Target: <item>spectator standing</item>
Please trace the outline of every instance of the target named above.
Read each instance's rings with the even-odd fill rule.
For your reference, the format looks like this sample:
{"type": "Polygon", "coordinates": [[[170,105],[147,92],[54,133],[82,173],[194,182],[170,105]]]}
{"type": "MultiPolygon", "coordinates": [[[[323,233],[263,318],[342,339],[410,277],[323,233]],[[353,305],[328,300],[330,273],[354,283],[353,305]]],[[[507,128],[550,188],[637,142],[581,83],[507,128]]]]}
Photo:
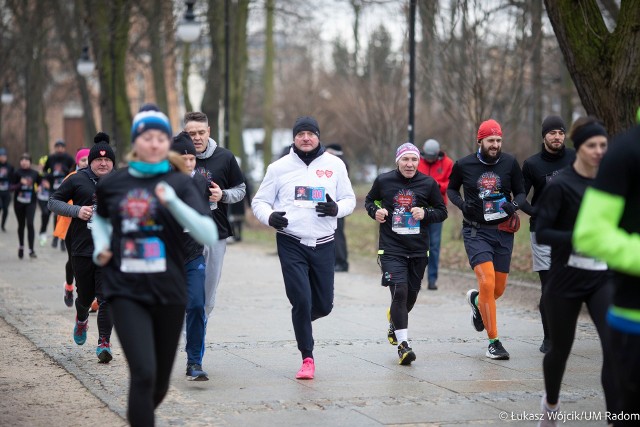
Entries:
{"type": "MultiPolygon", "coordinates": [[[[335,233],[336,259],[335,266],[335,272],[348,272],[349,267],[348,258],[348,249],[345,231],[345,224],[346,218],[342,217],[337,219],[337,227],[335,233]]],[[[329,144],[326,148],[327,152],[336,156],[345,163],[347,173],[349,173],[349,165],[345,160],[343,151],[341,145],[337,144],[329,144]]]]}
{"type": "MultiPolygon", "coordinates": [[[[439,186],[440,190],[445,206],[448,202],[446,194],[453,165],[453,161],[440,149],[440,145],[438,141],[434,139],[428,139],[423,146],[423,153],[418,167],[418,171],[435,179],[439,186]]],[[[429,237],[429,260],[427,268],[428,290],[437,290],[437,285],[439,262],[442,234],[443,222],[427,222],[429,237]]]]}

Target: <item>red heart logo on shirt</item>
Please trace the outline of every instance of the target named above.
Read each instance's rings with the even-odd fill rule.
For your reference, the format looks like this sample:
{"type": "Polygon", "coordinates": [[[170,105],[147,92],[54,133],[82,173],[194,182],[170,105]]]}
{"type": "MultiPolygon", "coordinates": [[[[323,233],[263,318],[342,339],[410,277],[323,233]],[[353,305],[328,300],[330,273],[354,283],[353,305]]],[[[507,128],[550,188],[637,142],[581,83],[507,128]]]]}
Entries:
{"type": "Polygon", "coordinates": [[[316,173],[318,177],[322,177],[324,175],[325,171],[321,170],[316,170],[316,173]]]}
{"type": "Polygon", "coordinates": [[[333,172],[330,170],[326,170],[325,173],[328,179],[329,178],[332,176],[333,172]]]}

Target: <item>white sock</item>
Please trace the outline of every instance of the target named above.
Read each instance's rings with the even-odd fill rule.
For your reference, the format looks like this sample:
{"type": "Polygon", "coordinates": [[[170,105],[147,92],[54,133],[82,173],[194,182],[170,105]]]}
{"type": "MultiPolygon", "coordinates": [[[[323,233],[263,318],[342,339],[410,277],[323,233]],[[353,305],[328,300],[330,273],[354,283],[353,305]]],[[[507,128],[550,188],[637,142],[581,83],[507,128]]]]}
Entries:
{"type": "Polygon", "coordinates": [[[396,337],[399,344],[406,341],[408,342],[408,329],[396,329],[395,332],[396,337]]]}

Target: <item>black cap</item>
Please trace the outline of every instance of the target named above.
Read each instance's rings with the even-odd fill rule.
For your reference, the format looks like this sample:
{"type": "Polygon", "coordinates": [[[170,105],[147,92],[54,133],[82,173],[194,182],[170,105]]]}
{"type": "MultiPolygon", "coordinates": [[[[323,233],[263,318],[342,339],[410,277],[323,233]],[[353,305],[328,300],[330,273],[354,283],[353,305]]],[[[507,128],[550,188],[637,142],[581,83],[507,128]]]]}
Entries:
{"type": "Polygon", "coordinates": [[[196,150],[192,140],[188,133],[183,131],[177,135],[173,137],[173,142],[171,146],[171,150],[180,154],[180,155],[187,154],[196,155],[196,150]]]}
{"type": "Polygon", "coordinates": [[[66,146],[65,142],[62,140],[57,140],[54,145],[54,147],[57,146],[66,146]]]}
{"type": "Polygon", "coordinates": [[[320,132],[318,123],[313,117],[309,116],[302,116],[297,119],[293,127],[293,135],[294,139],[299,132],[304,131],[310,131],[320,137],[320,132]]]}
{"type": "Polygon", "coordinates": [[[554,130],[560,130],[566,133],[566,127],[564,122],[562,118],[555,115],[551,115],[546,117],[543,121],[542,126],[542,137],[544,138],[547,133],[554,130]]]}

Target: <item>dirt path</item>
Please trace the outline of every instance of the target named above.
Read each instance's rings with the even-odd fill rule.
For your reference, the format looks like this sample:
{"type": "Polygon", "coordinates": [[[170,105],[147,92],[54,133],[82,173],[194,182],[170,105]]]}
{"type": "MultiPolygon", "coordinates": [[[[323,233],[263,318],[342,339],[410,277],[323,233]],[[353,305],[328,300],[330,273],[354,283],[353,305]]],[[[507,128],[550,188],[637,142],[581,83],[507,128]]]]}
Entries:
{"type": "Polygon", "coordinates": [[[91,393],[72,375],[60,366],[4,320],[0,316],[0,425],[16,427],[21,426],[29,427],[50,426],[70,427],[74,426],[103,425],[114,427],[127,425],[126,421],[111,410],[91,393]]]}

